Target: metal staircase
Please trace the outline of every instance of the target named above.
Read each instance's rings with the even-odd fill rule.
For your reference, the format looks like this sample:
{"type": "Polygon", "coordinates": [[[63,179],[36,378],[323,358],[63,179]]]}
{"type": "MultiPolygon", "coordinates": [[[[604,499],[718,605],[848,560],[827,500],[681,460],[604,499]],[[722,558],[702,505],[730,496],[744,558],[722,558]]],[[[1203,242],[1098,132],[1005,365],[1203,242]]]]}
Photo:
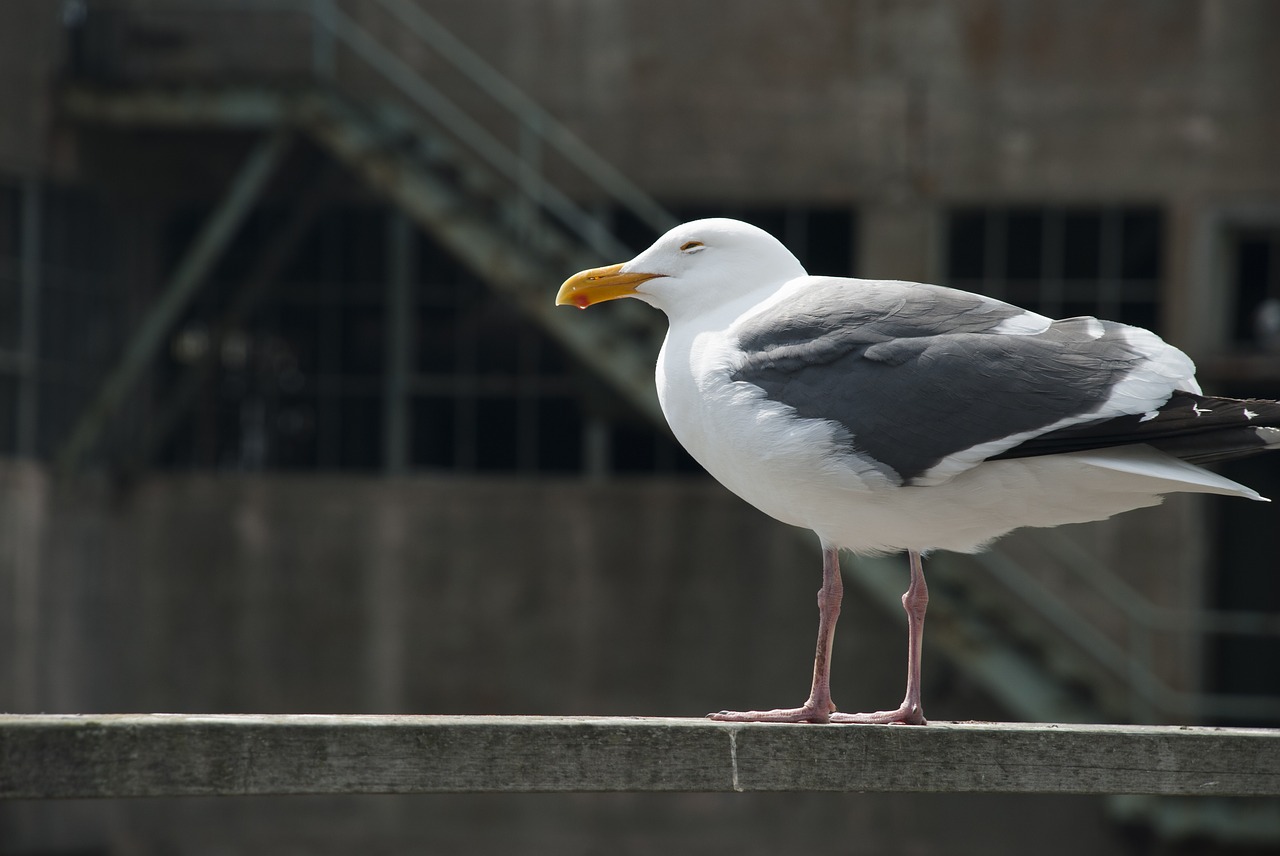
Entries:
{"type": "Polygon", "coordinates": [[[623,210],[658,234],[676,223],[674,217],[602,159],[411,1],[381,0],[361,7],[382,12],[381,26],[410,37],[478,85],[509,125],[505,133],[488,127],[438,89],[365,26],[330,0],[263,0],[220,3],[140,0],[113,6],[112,26],[119,30],[121,16],[159,41],[190,42],[203,38],[211,16],[232,14],[300,17],[312,41],[309,74],[289,73],[276,85],[246,69],[225,69],[218,77],[228,80],[255,78],[253,83],[229,84],[181,69],[169,74],[155,70],[142,83],[115,82],[131,75],[108,69],[109,86],[82,79],[65,86],[62,104],[66,117],[78,122],[178,128],[196,125],[265,132],[289,127],[307,135],[408,215],[486,283],[507,295],[530,317],[611,383],[639,410],[661,420],[652,389],[650,356],[662,339],[661,320],[637,306],[624,304],[577,319],[553,306],[554,287],[571,271],[631,256],[636,250],[618,241],[605,219],[575,201],[547,176],[548,169],[568,173],[601,210],[623,210]],[[371,88],[367,81],[371,72],[382,85],[371,88]]]}
{"type": "MultiPolygon", "coordinates": [[[[62,102],[66,117],[78,122],[178,128],[207,126],[302,134],[314,141],[394,205],[650,417],[664,425],[653,391],[653,361],[664,327],[658,315],[627,300],[593,313],[577,314],[551,305],[556,284],[574,270],[628,258],[637,249],[623,245],[596,211],[624,210],[657,233],[675,223],[672,217],[409,0],[373,0],[360,8],[377,10],[381,22],[472,82],[501,114],[507,131],[499,133],[454,102],[374,33],[377,27],[347,15],[335,0],[262,1],[218,6],[299,16],[311,39],[311,67],[303,85],[237,85],[185,80],[107,86],[84,80],[67,85],[62,102]],[[381,83],[372,97],[367,83],[347,84],[342,69],[358,82],[375,75],[381,83]],[[572,173],[572,195],[550,177],[572,173]],[[591,198],[594,208],[574,200],[591,198]]],[[[1212,700],[1171,689],[1156,677],[1141,646],[1118,647],[1000,551],[976,558],[938,554],[930,558],[931,603],[929,631],[938,648],[1018,717],[1054,721],[1194,721],[1223,712],[1217,703],[1280,719],[1280,699],[1212,700]]],[[[1165,615],[1053,532],[1038,542],[1073,568],[1079,581],[1128,611],[1145,633],[1163,622],[1190,620],[1219,629],[1239,627],[1238,617],[1165,615]]],[[[893,560],[849,558],[845,575],[896,617],[905,576],[893,560]]],[[[208,12],[207,4],[170,1],[128,4],[135,14],[174,21],[208,12]]],[[[1155,803],[1125,803],[1125,816],[1156,819],[1164,809],[1155,803]]],[[[1280,633],[1275,617],[1249,616],[1243,621],[1254,633],[1280,633]]]]}

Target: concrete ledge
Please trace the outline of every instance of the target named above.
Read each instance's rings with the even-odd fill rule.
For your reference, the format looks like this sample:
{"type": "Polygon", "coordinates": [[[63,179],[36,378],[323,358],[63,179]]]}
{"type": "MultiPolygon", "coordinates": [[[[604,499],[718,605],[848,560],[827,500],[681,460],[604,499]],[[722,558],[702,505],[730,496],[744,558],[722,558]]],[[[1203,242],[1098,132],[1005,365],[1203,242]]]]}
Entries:
{"type": "Polygon", "coordinates": [[[731,725],[702,720],[574,717],[246,715],[131,714],[127,715],[0,715],[0,798],[93,798],[203,795],[647,791],[824,791],[967,792],[1280,796],[1280,730],[1048,724],[935,723],[923,728],[891,726],[731,725]]]}

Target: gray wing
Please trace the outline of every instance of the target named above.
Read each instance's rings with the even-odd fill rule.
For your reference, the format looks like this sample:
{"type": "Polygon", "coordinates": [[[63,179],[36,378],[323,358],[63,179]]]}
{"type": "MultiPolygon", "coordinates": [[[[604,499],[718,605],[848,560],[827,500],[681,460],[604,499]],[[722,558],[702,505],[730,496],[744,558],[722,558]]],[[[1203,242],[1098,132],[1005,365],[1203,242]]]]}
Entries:
{"type": "Polygon", "coordinates": [[[793,299],[742,321],[734,331],[746,358],[731,379],[759,387],[767,398],[790,406],[802,417],[829,420],[843,427],[850,450],[893,469],[906,485],[948,457],[986,442],[1044,429],[1074,415],[1084,417],[1099,410],[1114,386],[1148,358],[1125,338],[1126,326],[1084,317],[1054,322],[1038,334],[1000,333],[999,328],[1031,313],[982,296],[934,286],[906,283],[821,279],[793,299]]]}

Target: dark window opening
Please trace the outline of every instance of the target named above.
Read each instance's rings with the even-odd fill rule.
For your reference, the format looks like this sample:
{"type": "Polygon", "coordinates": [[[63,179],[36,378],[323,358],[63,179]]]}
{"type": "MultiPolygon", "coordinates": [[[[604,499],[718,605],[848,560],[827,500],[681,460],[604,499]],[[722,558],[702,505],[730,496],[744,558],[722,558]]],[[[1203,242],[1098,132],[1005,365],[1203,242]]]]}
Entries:
{"type": "Polygon", "coordinates": [[[1232,343],[1238,346],[1247,346],[1280,351],[1280,228],[1241,229],[1235,234],[1231,254],[1230,272],[1233,298],[1232,317],[1232,343]]]}
{"type": "MultiPolygon", "coordinates": [[[[1222,500],[1213,502],[1214,536],[1209,561],[1207,598],[1214,609],[1280,614],[1280,574],[1275,573],[1275,557],[1280,554],[1280,528],[1275,525],[1274,503],[1222,500]]],[[[1205,662],[1207,691],[1231,695],[1280,696],[1280,637],[1221,634],[1209,637],[1205,662]]],[[[1217,468],[1223,475],[1248,485],[1271,499],[1280,498],[1280,455],[1273,453],[1225,463],[1217,468]]],[[[1263,385],[1256,382],[1227,385],[1214,390],[1228,396],[1280,398],[1280,384],[1263,385]]],[[[1274,725],[1274,720],[1239,718],[1219,718],[1218,724],[1239,726],[1274,725]]]]}
{"type": "MultiPolygon", "coordinates": [[[[118,274],[118,220],[98,195],[85,189],[0,176],[0,455],[26,451],[46,460],[56,454],[99,386],[112,359],[117,358],[128,328],[129,295],[118,274]],[[30,449],[19,450],[19,424],[27,424],[30,449]],[[29,297],[24,265],[31,262],[37,275],[29,297]],[[39,317],[32,329],[24,330],[24,317],[39,317]],[[34,236],[36,244],[24,248],[27,234],[34,236]],[[31,313],[25,312],[28,298],[36,301],[31,313]],[[33,411],[18,413],[26,405],[33,411]],[[25,222],[34,215],[39,222],[25,222]],[[31,259],[22,257],[30,249],[31,259]]],[[[109,430],[126,433],[136,428],[136,420],[126,413],[109,430]]]]}
{"type": "Polygon", "coordinates": [[[1158,209],[1147,207],[968,206],[952,209],[947,215],[946,282],[951,286],[990,295],[1054,318],[1089,315],[1150,328],[1157,327],[1164,222],[1158,209]]]}

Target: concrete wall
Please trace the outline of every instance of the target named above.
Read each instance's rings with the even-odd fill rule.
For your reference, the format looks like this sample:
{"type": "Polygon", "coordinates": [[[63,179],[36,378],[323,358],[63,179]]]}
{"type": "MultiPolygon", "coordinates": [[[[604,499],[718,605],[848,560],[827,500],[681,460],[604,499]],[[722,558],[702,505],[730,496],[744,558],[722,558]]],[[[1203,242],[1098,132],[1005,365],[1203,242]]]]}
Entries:
{"type": "Polygon", "coordinates": [[[1270,45],[1280,28],[1280,9],[1268,2],[1042,2],[981,0],[892,3],[816,0],[789,6],[784,16],[770,3],[717,4],[676,2],[506,3],[503,12],[478,13],[465,0],[445,0],[430,7],[452,30],[578,129],[629,174],[660,195],[792,199],[802,192],[817,198],[890,200],[903,194],[987,200],[996,197],[1166,197],[1171,190],[1210,183],[1221,192],[1280,188],[1275,147],[1280,118],[1270,109],[1280,63],[1270,45]]]}
{"type": "MultiPolygon", "coordinates": [[[[697,715],[726,706],[773,704],[806,693],[817,614],[812,600],[821,576],[816,542],[762,516],[712,482],[644,480],[597,485],[581,481],[311,477],[154,476],[128,488],[55,485],[29,464],[6,463],[0,471],[0,519],[4,525],[3,579],[12,594],[6,632],[27,634],[8,649],[14,674],[35,673],[34,686],[3,682],[0,708],[36,711],[229,711],[498,713],[697,715]]],[[[898,700],[904,629],[856,599],[852,595],[841,644],[886,653],[884,664],[858,665],[855,648],[842,648],[844,706],[874,706],[898,700]]],[[[959,707],[939,717],[973,715],[959,707]]]]}
{"type": "MultiPolygon", "coordinates": [[[[1159,200],[1195,193],[1250,196],[1280,192],[1280,116],[1272,107],[1280,59],[1271,48],[1280,29],[1280,9],[1266,0],[1135,0],[1125,3],[1003,0],[921,0],[888,4],[871,0],[809,0],[780,9],[770,2],[686,3],[675,0],[498,0],[481,5],[462,0],[419,3],[464,43],[562,120],[641,186],[664,199],[902,204],[910,199],[1159,200]]],[[[267,12],[252,16],[175,14],[173,4],[134,1],[133,29],[104,51],[109,76],[130,80],[295,78],[311,73],[310,31],[303,17],[267,12]]],[[[350,2],[343,8],[468,108],[484,115],[490,108],[426,47],[369,2],[350,2]]],[[[339,77],[360,82],[359,62],[338,49],[339,77]]]]}
{"type": "MultiPolygon", "coordinates": [[[[707,481],[638,481],[605,485],[560,481],[195,476],[150,478],[131,487],[56,485],[30,465],[0,462],[0,709],[8,711],[251,711],[700,715],[716,708],[800,703],[807,690],[816,620],[813,599],[819,576],[818,550],[707,481]]],[[[101,848],[115,854],[435,851],[592,853],[607,845],[631,852],[761,852],[861,842],[864,852],[899,852],[904,840],[918,853],[1119,852],[1098,800],[903,796],[622,796],[206,800],[0,805],[0,853],[101,848]]],[[[837,638],[835,691],[845,709],[891,706],[901,694],[904,629],[850,592],[837,638]]],[[[926,655],[926,703],[935,718],[996,718],[1003,714],[932,652],[926,655]]]]}
{"type": "Polygon", "coordinates": [[[61,3],[49,2],[0,2],[0,173],[37,174],[46,170],[56,159],[56,147],[51,138],[54,109],[49,97],[57,71],[61,66],[65,44],[58,14],[61,3]]]}

